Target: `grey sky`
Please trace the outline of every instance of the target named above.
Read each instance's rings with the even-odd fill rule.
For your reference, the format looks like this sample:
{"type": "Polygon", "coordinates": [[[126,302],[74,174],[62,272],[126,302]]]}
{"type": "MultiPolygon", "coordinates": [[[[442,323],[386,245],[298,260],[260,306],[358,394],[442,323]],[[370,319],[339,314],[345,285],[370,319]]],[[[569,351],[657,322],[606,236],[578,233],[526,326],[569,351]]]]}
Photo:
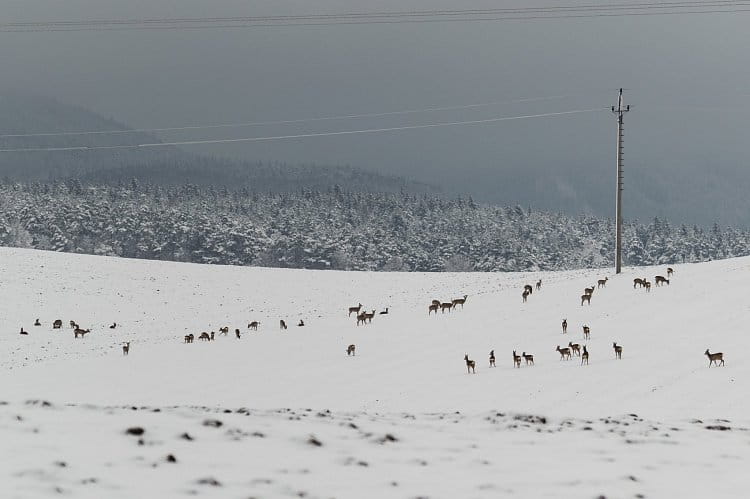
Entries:
{"type": "MultiPolygon", "coordinates": [[[[748,59],[750,13],[662,16],[632,18],[310,27],[268,27],[232,30],[53,33],[0,33],[0,88],[20,88],[72,102],[140,128],[299,118],[467,104],[532,97],[566,95],[564,99],[456,111],[231,130],[217,130],[163,134],[165,140],[283,134],[418,124],[615,105],[617,87],[626,87],[626,101],[636,106],[626,119],[626,172],[631,188],[638,188],[655,175],[666,178],[692,175],[695,189],[710,189],[699,173],[710,169],[747,179],[745,153],[750,74],[748,59]]],[[[594,114],[443,129],[205,147],[201,151],[253,159],[343,164],[404,175],[474,193],[481,199],[521,203],[533,194],[533,185],[520,190],[512,185],[516,175],[602,178],[602,183],[614,182],[614,119],[607,110],[594,114]]],[[[322,0],[318,1],[72,0],[0,0],[1,21],[244,15],[544,5],[554,2],[471,2],[322,0]]],[[[572,199],[608,197],[610,193],[575,192],[586,186],[574,181],[560,189],[573,189],[572,199]]],[[[601,211],[601,203],[581,203],[581,208],[601,211]]],[[[653,215],[671,213],[655,204],[653,215]]]]}

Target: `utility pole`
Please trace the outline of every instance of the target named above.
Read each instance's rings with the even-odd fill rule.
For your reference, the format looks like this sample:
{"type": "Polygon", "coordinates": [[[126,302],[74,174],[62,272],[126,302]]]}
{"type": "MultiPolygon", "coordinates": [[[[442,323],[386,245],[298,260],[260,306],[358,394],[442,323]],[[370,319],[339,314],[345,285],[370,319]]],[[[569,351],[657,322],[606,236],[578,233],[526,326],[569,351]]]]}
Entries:
{"type": "Polygon", "coordinates": [[[618,126],[617,137],[617,149],[616,153],[617,169],[616,213],[616,253],[615,258],[616,274],[621,273],[622,255],[622,227],[623,223],[622,210],[623,170],[623,159],[624,155],[623,146],[624,131],[623,128],[624,122],[623,118],[624,114],[630,110],[630,106],[625,107],[623,104],[623,91],[621,87],[619,91],[618,105],[611,108],[612,112],[617,115],[618,126]]]}

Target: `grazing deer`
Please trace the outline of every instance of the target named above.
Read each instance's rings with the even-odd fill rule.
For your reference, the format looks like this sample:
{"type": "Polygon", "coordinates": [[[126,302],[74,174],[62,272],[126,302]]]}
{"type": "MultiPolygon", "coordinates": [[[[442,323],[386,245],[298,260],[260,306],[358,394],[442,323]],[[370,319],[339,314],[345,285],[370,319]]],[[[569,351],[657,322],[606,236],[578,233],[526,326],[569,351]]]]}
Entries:
{"type": "Polygon", "coordinates": [[[61,329],[62,327],[62,320],[58,319],[53,322],[53,329],[61,329]]]}
{"type": "Polygon", "coordinates": [[[219,334],[222,334],[226,336],[228,335],[229,330],[228,326],[224,326],[224,327],[219,328],[219,334]]]}
{"type": "Polygon", "coordinates": [[[468,295],[464,295],[464,297],[463,298],[453,299],[452,303],[454,309],[457,305],[461,305],[462,309],[463,309],[465,303],[467,298],[468,298],[468,295]]]}
{"type": "Polygon", "coordinates": [[[587,350],[586,346],[584,344],[583,348],[583,352],[581,355],[581,365],[585,364],[588,365],[589,363],[589,353],[587,350]]]}
{"type": "Polygon", "coordinates": [[[70,327],[73,329],[75,329],[79,327],[77,323],[75,321],[71,320],[70,323],[70,327]]]}
{"type": "Polygon", "coordinates": [[[580,356],[580,344],[576,343],[569,342],[569,345],[568,345],[574,355],[576,355],[580,356]]]}
{"type": "Polygon", "coordinates": [[[590,287],[585,288],[584,293],[588,295],[592,295],[596,287],[592,286],[590,287]]]}
{"type": "Polygon", "coordinates": [[[646,292],[650,292],[651,288],[651,283],[648,281],[644,281],[643,287],[645,288],[646,292]]]}
{"type": "Polygon", "coordinates": [[[127,356],[129,354],[129,350],[130,342],[126,342],[126,343],[122,345],[123,355],[127,356]]]}
{"type": "Polygon", "coordinates": [[[444,302],[440,304],[441,312],[442,313],[444,313],[446,309],[447,310],[450,312],[451,312],[453,307],[453,303],[451,302],[444,302]]]}
{"type": "Polygon", "coordinates": [[[668,267],[667,270],[667,277],[671,277],[675,271],[670,267],[668,267]]]}
{"type": "Polygon", "coordinates": [[[387,315],[389,312],[389,308],[387,307],[382,311],[378,313],[381,315],[387,315]]]}
{"type": "Polygon", "coordinates": [[[287,326],[284,320],[280,320],[279,325],[280,323],[280,329],[282,330],[286,330],[287,328],[287,326]]]}
{"type": "Polygon", "coordinates": [[[22,335],[28,335],[28,332],[24,331],[23,327],[22,326],[19,334],[22,335]]]}
{"type": "Polygon", "coordinates": [[[194,339],[194,334],[190,333],[190,334],[184,336],[184,343],[193,343],[194,339]]]}
{"type": "Polygon", "coordinates": [[[199,336],[199,340],[208,341],[212,340],[207,332],[202,332],[199,336]]]}
{"type": "Polygon", "coordinates": [[[41,326],[40,320],[37,318],[34,323],[34,326],[41,326]]]}
{"type": "Polygon", "coordinates": [[[524,287],[525,292],[526,291],[528,291],[529,294],[532,294],[533,290],[533,288],[530,284],[526,284],[524,287]]]}
{"type": "Polygon", "coordinates": [[[440,306],[441,302],[440,300],[433,299],[431,302],[431,304],[435,305],[440,306]]]}
{"type": "Polygon", "coordinates": [[[635,290],[636,286],[641,287],[644,285],[644,279],[639,278],[635,278],[633,281],[633,287],[635,290]]]}
{"type": "Polygon", "coordinates": [[[704,354],[709,358],[709,367],[710,369],[712,363],[716,365],[717,367],[720,365],[724,365],[723,353],[719,352],[720,353],[713,353],[713,354],[709,352],[709,348],[708,350],[707,348],[704,354]],[[722,362],[719,365],[718,361],[722,362]]]}
{"type": "Polygon", "coordinates": [[[241,339],[241,334],[239,329],[237,327],[235,330],[235,334],[237,339],[241,339]]]}
{"type": "Polygon", "coordinates": [[[536,284],[536,290],[539,291],[541,289],[542,285],[542,280],[540,279],[536,284]]]}
{"type": "Polygon", "coordinates": [[[570,349],[566,347],[561,349],[559,345],[558,345],[556,349],[556,351],[560,353],[561,357],[560,361],[561,360],[570,360],[571,356],[570,349]]]}
{"type": "Polygon", "coordinates": [[[562,322],[562,330],[563,334],[566,334],[567,332],[567,320],[565,317],[562,322]]]}
{"type": "Polygon", "coordinates": [[[358,314],[360,311],[362,307],[362,304],[360,303],[355,307],[349,307],[348,311],[348,315],[350,318],[352,312],[358,314]]]}
{"type": "Polygon", "coordinates": [[[74,338],[78,338],[79,334],[82,338],[86,337],[84,335],[89,333],[90,331],[90,329],[83,330],[83,329],[77,327],[77,328],[74,329],[74,338]]]}
{"type": "Polygon", "coordinates": [[[530,293],[528,290],[524,290],[522,294],[523,303],[527,302],[527,299],[530,293]]]}
{"type": "Polygon", "coordinates": [[[353,355],[355,355],[355,350],[356,348],[354,344],[350,344],[347,348],[347,350],[346,351],[348,356],[353,355]]]}
{"type": "Polygon", "coordinates": [[[433,303],[428,307],[428,317],[434,310],[435,314],[437,314],[437,311],[441,305],[433,303]]]}
{"type": "Polygon", "coordinates": [[[616,357],[616,359],[621,359],[622,351],[622,346],[618,346],[615,341],[614,343],[613,341],[613,347],[616,357]]]}
{"type": "Polygon", "coordinates": [[[534,365],[534,358],[532,354],[526,354],[526,352],[522,352],[522,356],[524,359],[526,363],[526,365],[534,365]]]}
{"type": "Polygon", "coordinates": [[[583,335],[584,339],[590,339],[590,330],[589,326],[585,325],[583,327],[583,335]]]}
{"type": "Polygon", "coordinates": [[[515,350],[513,350],[513,359],[514,367],[520,368],[521,362],[521,356],[517,355],[515,350]]]}
{"type": "Polygon", "coordinates": [[[666,278],[662,276],[657,276],[659,275],[655,276],[655,283],[658,287],[659,286],[664,283],[665,283],[668,285],[670,284],[669,279],[666,278]]]}
{"type": "Polygon", "coordinates": [[[113,324],[108,327],[111,329],[115,329],[117,327],[117,323],[115,321],[113,324]]]}
{"type": "Polygon", "coordinates": [[[581,296],[581,306],[585,305],[584,304],[584,302],[586,302],[590,305],[591,296],[593,296],[590,294],[585,294],[581,296]]]}
{"type": "Polygon", "coordinates": [[[471,373],[471,372],[475,373],[475,361],[468,358],[468,354],[465,354],[464,360],[465,360],[467,368],[467,373],[471,373]]]}
{"type": "Polygon", "coordinates": [[[260,322],[258,321],[253,321],[247,325],[248,329],[255,330],[257,331],[260,324],[260,322]]]}
{"type": "Polygon", "coordinates": [[[606,284],[608,280],[608,277],[603,278],[605,279],[599,279],[598,281],[597,288],[604,287],[606,287],[606,284]]]}
{"type": "Polygon", "coordinates": [[[489,363],[490,367],[496,367],[494,351],[492,349],[489,355],[489,363]]]}

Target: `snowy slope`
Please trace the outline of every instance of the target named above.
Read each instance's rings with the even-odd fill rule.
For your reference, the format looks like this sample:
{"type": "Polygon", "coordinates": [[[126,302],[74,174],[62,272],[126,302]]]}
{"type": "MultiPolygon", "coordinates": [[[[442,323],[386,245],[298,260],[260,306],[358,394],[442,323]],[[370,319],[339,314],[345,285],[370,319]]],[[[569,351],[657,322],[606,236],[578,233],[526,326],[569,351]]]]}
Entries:
{"type": "MultiPolygon", "coordinates": [[[[225,497],[249,490],[261,497],[294,495],[303,490],[315,497],[497,496],[508,493],[528,497],[583,497],[606,492],[608,497],[631,497],[643,489],[660,498],[676,490],[732,497],[738,488],[701,486],[716,458],[727,459],[720,474],[749,482],[734,472],[750,454],[747,416],[750,363],[744,354],[750,345],[745,329],[750,311],[745,294],[750,258],[679,266],[670,286],[653,287],[650,293],[632,287],[632,278],[666,273],[666,268],[628,268],[618,277],[602,269],[528,274],[424,274],[328,272],[226,267],[119,259],[0,248],[0,402],[0,438],[13,437],[13,455],[31,451],[35,426],[48,436],[36,453],[51,454],[89,445],[91,426],[112,438],[114,467],[142,475],[180,433],[200,425],[208,412],[250,407],[250,416],[225,415],[250,447],[235,446],[239,463],[224,453],[204,469],[202,452],[221,452],[231,438],[223,429],[190,450],[195,456],[189,479],[167,478],[152,497],[178,497],[195,488],[225,497]],[[560,360],[554,347],[582,341],[581,325],[591,326],[590,365],[560,360]],[[132,423],[158,427],[154,449],[137,447],[121,431],[132,423]],[[468,294],[465,309],[429,317],[427,307],[433,298],[447,300],[468,294]],[[360,327],[346,309],[360,302],[368,309],[391,311],[360,327]],[[216,330],[229,325],[230,336],[184,345],[184,334],[216,330]],[[223,472],[233,485],[195,485],[203,469],[223,472]],[[579,304],[583,289],[609,274],[607,287],[595,291],[590,306],[579,304]],[[270,455],[253,453],[254,445],[261,453],[270,440],[248,436],[263,426],[278,438],[270,455]],[[534,353],[536,366],[513,369],[511,351],[534,353]],[[653,478],[639,490],[624,470],[632,465],[653,478]],[[725,352],[726,367],[709,369],[705,349],[725,352]],[[75,339],[67,324],[72,319],[93,331],[84,339],[75,339]],[[517,423],[514,414],[537,414],[549,419],[546,423],[517,423]],[[540,279],[544,286],[522,303],[522,286],[540,279]],[[326,444],[312,455],[307,438],[314,432],[326,444]],[[276,488],[261,489],[251,481],[271,474],[276,488]],[[466,374],[464,352],[477,362],[477,375],[466,374]],[[693,480],[671,488],[686,469],[694,469],[693,480]],[[291,469],[313,469],[313,477],[290,478],[291,469]],[[644,447],[630,447],[628,441],[645,443],[652,461],[640,462],[644,447]],[[348,422],[374,427],[364,433],[345,429],[348,422]],[[518,459],[498,459],[499,448],[518,453],[518,459]],[[704,429],[711,425],[733,426],[731,434],[704,429]],[[622,360],[614,360],[613,340],[624,347],[622,360]],[[486,354],[494,348],[498,367],[489,369],[486,354]],[[121,409],[129,406],[160,408],[158,413],[121,409]],[[25,404],[29,399],[50,401],[52,408],[25,404]],[[542,478],[533,466],[559,468],[542,478]],[[245,326],[252,320],[262,321],[258,332],[249,332],[245,326]],[[131,340],[131,355],[123,357],[120,344],[131,340]],[[391,430],[399,442],[376,441],[391,430]],[[65,329],[52,331],[51,322],[60,317],[65,329]],[[297,420],[283,409],[312,414],[297,420]],[[561,335],[561,318],[569,320],[569,334],[561,335]],[[345,348],[356,343],[356,357],[346,357],[345,348]],[[582,460],[593,474],[578,476],[582,460]],[[321,480],[320,475],[341,472],[337,479],[321,480]],[[278,319],[285,319],[290,329],[279,331],[278,319]],[[242,339],[233,338],[234,327],[242,330],[242,339]]],[[[19,497],[36,497],[49,484],[68,480],[60,470],[38,469],[31,462],[5,486],[19,497]]],[[[111,496],[148,497],[149,483],[131,484],[122,473],[103,467],[98,477],[109,476],[111,496]]],[[[89,489],[76,482],[61,487],[85,498],[89,489]]],[[[103,497],[96,486],[89,497],[103,497]]]]}

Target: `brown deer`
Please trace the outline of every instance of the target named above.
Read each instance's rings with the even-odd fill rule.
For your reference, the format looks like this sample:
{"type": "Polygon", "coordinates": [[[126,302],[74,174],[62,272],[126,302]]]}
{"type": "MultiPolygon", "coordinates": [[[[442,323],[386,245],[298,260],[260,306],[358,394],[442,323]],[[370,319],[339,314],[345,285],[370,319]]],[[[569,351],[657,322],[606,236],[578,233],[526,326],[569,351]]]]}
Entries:
{"type": "Polygon", "coordinates": [[[580,344],[576,343],[569,342],[569,345],[568,345],[574,355],[576,355],[580,356],[580,344]]]}
{"type": "Polygon", "coordinates": [[[61,329],[62,327],[62,320],[58,319],[53,322],[53,329],[61,329]]]}
{"type": "Polygon", "coordinates": [[[565,317],[562,322],[562,333],[565,334],[567,333],[567,320],[565,317]]]}
{"type": "Polygon", "coordinates": [[[556,349],[556,351],[560,353],[561,357],[560,361],[561,360],[570,360],[571,356],[570,349],[566,347],[561,349],[559,345],[558,345],[556,349]]]}
{"type": "Polygon", "coordinates": [[[215,340],[215,332],[213,331],[211,331],[210,336],[210,340],[213,341],[215,340]]]}
{"type": "Polygon", "coordinates": [[[454,309],[457,305],[461,305],[462,309],[463,309],[465,303],[468,297],[468,295],[464,295],[464,297],[463,298],[453,299],[452,301],[453,307],[454,309]]]}
{"type": "Polygon", "coordinates": [[[521,364],[521,356],[517,355],[515,350],[513,350],[513,361],[514,367],[520,368],[521,364]]]}
{"type": "Polygon", "coordinates": [[[202,332],[199,336],[199,340],[205,341],[209,341],[211,340],[210,335],[206,332],[202,332]]]}
{"type": "Polygon", "coordinates": [[[593,296],[590,294],[585,294],[581,296],[581,306],[585,305],[584,304],[584,302],[586,302],[590,305],[591,296],[593,296]]]}
{"type": "Polygon", "coordinates": [[[603,278],[605,279],[599,279],[598,281],[597,288],[604,287],[606,287],[606,284],[608,280],[608,277],[603,278]]]}
{"type": "Polygon", "coordinates": [[[709,348],[708,350],[707,348],[704,354],[709,358],[709,367],[710,369],[712,363],[716,365],[717,367],[720,365],[724,365],[723,353],[719,352],[720,353],[713,353],[713,354],[709,352],[709,348]],[[720,364],[717,362],[720,361],[720,364]]]}
{"type": "Polygon", "coordinates": [[[524,303],[527,302],[527,299],[530,293],[527,289],[525,289],[522,294],[522,298],[524,303]]]}
{"type": "Polygon", "coordinates": [[[123,355],[126,356],[129,354],[129,350],[130,342],[126,342],[126,343],[122,345],[123,355]]]}
{"type": "Polygon", "coordinates": [[[235,330],[235,334],[237,339],[241,339],[241,333],[239,329],[237,327],[235,330]]]}
{"type": "Polygon", "coordinates": [[[441,312],[442,313],[444,313],[446,309],[447,310],[450,312],[451,312],[453,307],[453,303],[451,302],[444,302],[440,304],[441,312]]]}
{"type": "Polygon", "coordinates": [[[364,317],[367,321],[369,323],[373,322],[372,321],[372,320],[376,314],[376,310],[372,310],[372,312],[370,313],[364,313],[364,317]]]}
{"type": "Polygon", "coordinates": [[[359,314],[360,311],[362,307],[362,304],[360,303],[355,307],[349,307],[348,311],[348,315],[350,318],[352,312],[353,313],[359,314]]]}
{"type": "Polygon", "coordinates": [[[542,281],[540,278],[540,280],[536,282],[536,290],[539,291],[541,289],[542,285],[542,281]]]}
{"type": "Polygon", "coordinates": [[[532,354],[526,354],[526,352],[522,352],[522,356],[524,359],[526,363],[526,365],[534,365],[534,358],[532,354]]]}
{"type": "Polygon", "coordinates": [[[668,267],[667,270],[667,277],[671,277],[675,271],[670,267],[668,267]]]}
{"type": "Polygon", "coordinates": [[[583,347],[583,351],[581,355],[581,365],[585,364],[588,365],[589,363],[589,353],[585,345],[583,347]]]}
{"type": "Polygon", "coordinates": [[[614,343],[613,341],[613,347],[616,357],[616,359],[621,359],[622,353],[622,346],[618,346],[615,341],[614,343]]]}
{"type": "Polygon", "coordinates": [[[438,304],[433,303],[429,305],[428,310],[428,316],[434,311],[436,315],[440,306],[438,302],[438,304]]]}
{"type": "Polygon", "coordinates": [[[657,275],[656,277],[655,275],[655,282],[656,286],[660,286],[661,284],[665,283],[668,285],[670,284],[669,279],[666,278],[662,276],[657,275]]]}
{"type": "Polygon", "coordinates": [[[593,285],[590,287],[585,288],[584,293],[585,294],[592,295],[595,289],[595,288],[593,285]]]}
{"type": "Polygon", "coordinates": [[[282,330],[286,330],[287,328],[287,326],[284,320],[282,318],[279,323],[281,331],[282,330]]]}
{"type": "Polygon", "coordinates": [[[190,333],[190,334],[184,336],[184,343],[193,343],[194,339],[194,334],[190,333]]]}
{"type": "Polygon", "coordinates": [[[441,303],[441,301],[439,300],[433,299],[431,302],[431,304],[436,305],[439,307],[441,303]]]}
{"type": "Polygon", "coordinates": [[[228,326],[224,326],[224,327],[219,328],[219,334],[223,334],[223,335],[227,336],[229,331],[229,327],[228,326]]]}
{"type": "Polygon", "coordinates": [[[465,354],[464,360],[465,360],[467,368],[467,373],[475,373],[475,361],[468,358],[468,354],[465,354]]]}
{"type": "Polygon", "coordinates": [[[85,330],[77,327],[77,328],[74,329],[74,338],[78,338],[79,334],[83,339],[85,336],[86,333],[87,335],[90,331],[90,329],[85,330]]]}
{"type": "Polygon", "coordinates": [[[71,320],[70,323],[70,327],[73,329],[75,329],[79,327],[77,323],[75,321],[71,320]]]}
{"type": "Polygon", "coordinates": [[[651,283],[648,281],[644,281],[643,287],[645,288],[646,292],[650,292],[651,288],[651,283]]]}
{"type": "Polygon", "coordinates": [[[356,348],[354,344],[350,344],[347,348],[347,350],[346,351],[348,356],[353,355],[355,355],[355,350],[356,348]]]}
{"type": "Polygon", "coordinates": [[[646,280],[639,278],[635,278],[633,281],[633,287],[635,290],[636,286],[641,287],[644,285],[644,281],[646,280]]]}
{"type": "Polygon", "coordinates": [[[252,321],[252,322],[248,324],[248,329],[255,330],[257,331],[260,324],[260,322],[258,321],[252,321]]]}
{"type": "Polygon", "coordinates": [[[495,357],[494,352],[492,349],[489,355],[489,363],[490,367],[496,367],[495,357]]]}
{"type": "Polygon", "coordinates": [[[361,324],[366,324],[366,312],[362,312],[357,315],[357,326],[359,326],[361,324]]]}
{"type": "Polygon", "coordinates": [[[590,339],[590,330],[589,326],[585,325],[583,327],[583,335],[584,339],[590,339]]]}
{"type": "Polygon", "coordinates": [[[532,285],[528,284],[527,283],[524,287],[525,292],[526,291],[528,291],[529,294],[532,294],[533,290],[533,289],[532,285]]]}

